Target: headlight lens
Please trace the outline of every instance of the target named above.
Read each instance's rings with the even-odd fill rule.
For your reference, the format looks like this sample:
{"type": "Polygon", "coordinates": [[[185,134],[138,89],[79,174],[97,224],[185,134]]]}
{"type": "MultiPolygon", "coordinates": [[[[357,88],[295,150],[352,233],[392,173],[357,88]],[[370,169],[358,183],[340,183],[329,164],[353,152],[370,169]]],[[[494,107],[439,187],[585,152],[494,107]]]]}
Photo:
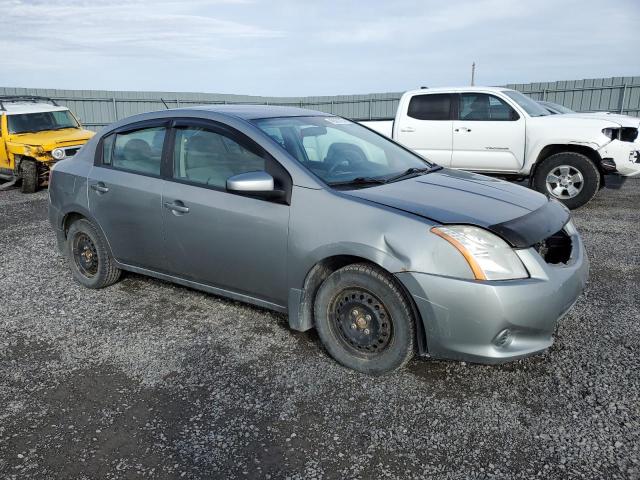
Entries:
{"type": "Polygon", "coordinates": [[[63,159],[65,156],[65,152],[64,150],[60,148],[55,148],[57,149],[52,150],[52,155],[54,159],[59,160],[63,159]]]}
{"type": "Polygon", "coordinates": [[[446,226],[433,227],[431,231],[453,245],[465,258],[477,280],[500,280],[528,278],[528,272],[514,251],[504,240],[488,231],[478,227],[463,225],[450,225],[446,226]]]}

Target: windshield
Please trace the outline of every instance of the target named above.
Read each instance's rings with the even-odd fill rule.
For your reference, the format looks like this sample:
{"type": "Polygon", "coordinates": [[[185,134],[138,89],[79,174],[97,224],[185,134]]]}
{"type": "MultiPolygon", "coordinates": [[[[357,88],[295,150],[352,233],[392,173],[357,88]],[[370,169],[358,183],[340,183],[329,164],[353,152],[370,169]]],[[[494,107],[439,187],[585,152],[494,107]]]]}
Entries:
{"type": "Polygon", "coordinates": [[[253,120],[254,123],[299,162],[329,185],[338,185],[359,184],[363,186],[369,182],[374,185],[376,181],[388,181],[404,174],[432,167],[430,163],[418,156],[409,152],[383,137],[354,122],[338,117],[321,117],[290,117],[253,120]]]}
{"type": "Polygon", "coordinates": [[[527,96],[526,96],[519,92],[515,91],[504,91],[504,93],[517,103],[521,107],[532,117],[547,116],[551,114],[542,106],[534,100],[527,96]]]}
{"type": "Polygon", "coordinates": [[[576,113],[576,112],[562,105],[551,102],[540,102],[544,107],[549,109],[552,113],[567,114],[571,114],[576,113]]]}
{"type": "Polygon", "coordinates": [[[51,130],[55,130],[67,128],[79,128],[78,124],[71,112],[67,110],[61,111],[39,112],[36,113],[20,114],[7,115],[8,127],[10,133],[18,133],[37,132],[51,130]]]}

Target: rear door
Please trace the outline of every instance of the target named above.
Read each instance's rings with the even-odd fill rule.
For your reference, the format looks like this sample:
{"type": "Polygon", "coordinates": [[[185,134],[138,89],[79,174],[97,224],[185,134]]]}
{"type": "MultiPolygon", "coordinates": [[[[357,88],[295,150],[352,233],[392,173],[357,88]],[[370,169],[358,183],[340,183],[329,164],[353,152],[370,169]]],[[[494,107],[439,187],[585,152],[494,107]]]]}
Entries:
{"type": "Polygon", "coordinates": [[[165,269],[162,235],[162,209],[161,197],[163,181],[161,177],[161,168],[164,142],[167,131],[167,121],[152,121],[130,126],[109,135],[101,139],[95,164],[91,169],[88,180],[88,195],[90,211],[104,232],[110,245],[114,257],[122,263],[160,271],[165,269]]]}
{"type": "Polygon", "coordinates": [[[401,143],[429,160],[433,161],[442,166],[449,166],[451,162],[452,144],[453,95],[446,93],[420,93],[412,96],[409,100],[407,106],[401,106],[401,116],[394,126],[395,139],[401,143]]]}
{"type": "Polygon", "coordinates": [[[185,119],[176,121],[174,130],[173,165],[172,172],[163,189],[163,212],[166,240],[166,255],[170,271],[177,276],[285,306],[288,293],[286,274],[289,204],[233,194],[226,191],[226,180],[236,174],[265,170],[273,176],[279,188],[290,191],[291,185],[285,170],[260,147],[242,134],[218,123],[185,119]]]}
{"type": "Polygon", "coordinates": [[[506,101],[494,95],[478,92],[469,92],[458,95],[458,119],[453,122],[453,150],[451,167],[477,171],[519,171],[524,165],[525,141],[525,119],[518,114],[506,101]]]}

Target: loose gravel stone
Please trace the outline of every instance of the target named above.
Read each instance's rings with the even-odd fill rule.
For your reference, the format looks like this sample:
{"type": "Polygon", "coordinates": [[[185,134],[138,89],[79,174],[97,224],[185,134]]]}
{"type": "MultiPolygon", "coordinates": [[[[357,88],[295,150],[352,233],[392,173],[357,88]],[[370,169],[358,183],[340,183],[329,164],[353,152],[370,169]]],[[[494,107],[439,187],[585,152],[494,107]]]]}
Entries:
{"type": "Polygon", "coordinates": [[[97,478],[209,479],[216,478],[493,479],[640,478],[640,221],[640,180],[631,180],[601,191],[589,205],[573,213],[591,259],[591,281],[573,310],[560,322],[554,346],[542,355],[495,367],[416,358],[406,370],[376,379],[343,369],[326,355],[315,333],[289,331],[285,316],[131,273],[112,287],[95,292],[75,284],[64,260],[56,251],[54,235],[47,222],[47,191],[25,196],[17,190],[0,191],[0,479],[97,478]]]}

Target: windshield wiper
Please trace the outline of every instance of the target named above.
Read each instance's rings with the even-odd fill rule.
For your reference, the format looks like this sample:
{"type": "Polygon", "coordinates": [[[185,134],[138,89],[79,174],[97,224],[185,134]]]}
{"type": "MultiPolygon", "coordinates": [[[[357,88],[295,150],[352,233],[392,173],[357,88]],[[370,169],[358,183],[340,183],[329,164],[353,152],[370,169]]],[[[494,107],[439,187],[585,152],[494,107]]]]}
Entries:
{"type": "Polygon", "coordinates": [[[401,173],[386,179],[384,183],[389,183],[417,176],[434,172],[442,169],[443,167],[439,165],[434,165],[430,167],[420,168],[413,167],[408,169],[401,173]]]}
{"type": "Polygon", "coordinates": [[[382,184],[386,183],[386,180],[380,178],[372,177],[357,177],[351,180],[336,182],[329,182],[328,184],[331,186],[340,186],[359,185],[363,185],[382,184]]]}

